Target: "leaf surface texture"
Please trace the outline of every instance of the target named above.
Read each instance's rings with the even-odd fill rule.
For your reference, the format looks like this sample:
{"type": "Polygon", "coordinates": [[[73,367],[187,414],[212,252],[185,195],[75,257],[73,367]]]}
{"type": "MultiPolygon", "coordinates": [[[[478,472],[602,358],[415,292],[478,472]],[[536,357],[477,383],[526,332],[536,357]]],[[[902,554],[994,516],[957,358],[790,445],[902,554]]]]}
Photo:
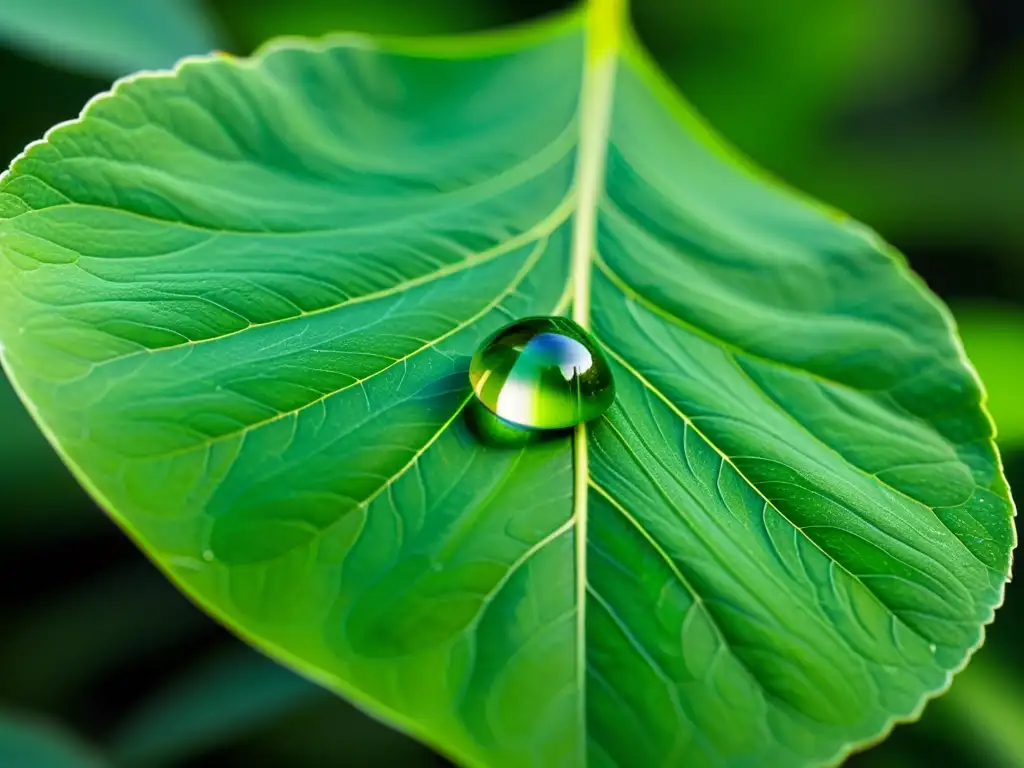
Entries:
{"type": "Polygon", "coordinates": [[[187,593],[254,644],[467,764],[497,766],[792,766],[830,763],[914,713],[964,662],[1001,599],[1012,544],[1011,505],[976,382],[944,310],[892,250],[862,226],[780,188],[725,150],[597,2],[594,11],[523,31],[454,41],[380,42],[350,37],[275,46],[248,62],[218,58],[184,64],[172,74],[129,79],[25,154],[0,184],[0,331],[6,366],[35,415],[89,489],[187,593]],[[619,396],[609,413],[569,438],[512,449],[484,446],[465,425],[468,360],[481,340],[512,318],[560,312],[587,324],[612,357],[619,396]]]}

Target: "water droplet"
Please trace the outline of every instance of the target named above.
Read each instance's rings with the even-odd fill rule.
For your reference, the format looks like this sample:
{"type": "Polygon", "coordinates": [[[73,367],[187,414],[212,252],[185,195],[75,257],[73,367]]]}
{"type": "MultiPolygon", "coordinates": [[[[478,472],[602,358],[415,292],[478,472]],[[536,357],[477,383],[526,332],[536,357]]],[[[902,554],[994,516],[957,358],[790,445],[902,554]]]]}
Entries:
{"type": "Polygon", "coordinates": [[[479,440],[488,445],[501,448],[511,448],[539,442],[549,437],[559,436],[568,430],[543,430],[528,429],[503,420],[488,409],[477,398],[473,398],[467,405],[464,411],[464,417],[470,428],[479,440]]]}
{"type": "Polygon", "coordinates": [[[614,398],[614,384],[610,365],[599,345],[586,331],[573,321],[562,317],[532,317],[513,322],[489,337],[476,352],[470,365],[470,381],[478,399],[487,409],[509,425],[532,430],[555,430],[569,428],[598,417],[607,410],[614,398]]]}
{"type": "Polygon", "coordinates": [[[214,553],[211,549],[207,549],[202,552],[202,558],[207,562],[211,562],[215,559],[214,553]]]}

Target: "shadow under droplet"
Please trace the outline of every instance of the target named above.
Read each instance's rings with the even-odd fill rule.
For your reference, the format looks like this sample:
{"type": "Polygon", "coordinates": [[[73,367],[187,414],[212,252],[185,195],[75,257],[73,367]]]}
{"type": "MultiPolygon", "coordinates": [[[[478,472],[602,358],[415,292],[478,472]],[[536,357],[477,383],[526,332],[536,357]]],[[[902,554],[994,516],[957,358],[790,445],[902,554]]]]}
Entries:
{"type": "Polygon", "coordinates": [[[463,410],[463,417],[471,431],[483,444],[493,447],[515,447],[569,437],[573,429],[547,430],[534,430],[519,426],[500,418],[474,397],[470,401],[463,410]]]}

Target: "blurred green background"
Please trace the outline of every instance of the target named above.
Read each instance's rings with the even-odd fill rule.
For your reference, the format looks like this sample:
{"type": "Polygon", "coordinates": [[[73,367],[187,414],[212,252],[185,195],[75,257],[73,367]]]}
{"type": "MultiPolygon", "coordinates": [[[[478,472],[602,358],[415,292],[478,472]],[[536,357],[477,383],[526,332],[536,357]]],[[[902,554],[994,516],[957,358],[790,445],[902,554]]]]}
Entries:
{"type": "MultiPolygon", "coordinates": [[[[1024,4],[1006,0],[633,0],[638,33],[686,95],[721,133],[776,176],[848,212],[884,233],[954,310],[968,351],[987,385],[1011,484],[1024,489],[1024,21],[1024,4]]],[[[7,387],[0,381],[0,767],[9,768],[76,766],[444,766],[445,761],[249,650],[181,597],[76,486],[7,387]]],[[[160,66],[197,44],[247,54],[270,36],[347,30],[411,34],[451,33],[512,23],[557,9],[558,3],[520,0],[207,0],[0,0],[0,167],[59,120],[75,117],[89,96],[108,88],[114,75],[141,66],[160,66]],[[100,9],[119,5],[128,11],[123,29],[110,25],[100,9]],[[154,24],[155,8],[176,6],[176,24],[154,24]]],[[[919,723],[899,727],[888,741],[849,760],[852,766],[1024,766],[1024,659],[1017,650],[1024,627],[1024,590],[1012,585],[985,647],[944,697],[930,706],[919,723]]]]}

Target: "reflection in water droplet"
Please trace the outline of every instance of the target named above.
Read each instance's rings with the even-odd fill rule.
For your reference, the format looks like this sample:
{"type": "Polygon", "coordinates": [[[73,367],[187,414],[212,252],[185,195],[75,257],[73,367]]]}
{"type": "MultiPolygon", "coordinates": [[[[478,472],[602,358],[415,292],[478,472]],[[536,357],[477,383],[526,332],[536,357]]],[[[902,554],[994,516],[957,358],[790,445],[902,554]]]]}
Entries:
{"type": "Polygon", "coordinates": [[[464,410],[464,417],[470,428],[480,441],[490,446],[508,448],[530,444],[557,437],[571,434],[570,430],[538,430],[522,427],[501,419],[474,397],[469,402],[464,410]]]}
{"type": "Polygon", "coordinates": [[[511,323],[488,338],[473,356],[470,368],[470,379],[478,401],[508,426],[536,430],[563,430],[596,418],[606,411],[614,399],[614,384],[610,366],[598,343],[578,324],[564,317],[531,317],[511,323]]]}

